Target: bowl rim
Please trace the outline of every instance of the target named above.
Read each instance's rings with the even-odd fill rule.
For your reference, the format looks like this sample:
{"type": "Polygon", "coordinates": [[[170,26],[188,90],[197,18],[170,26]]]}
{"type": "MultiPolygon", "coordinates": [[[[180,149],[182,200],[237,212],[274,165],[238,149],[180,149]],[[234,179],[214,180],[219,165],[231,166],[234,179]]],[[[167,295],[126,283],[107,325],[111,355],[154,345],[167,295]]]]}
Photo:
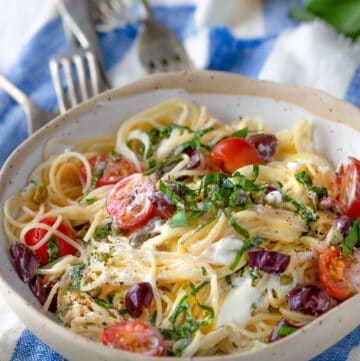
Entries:
{"type": "MultiPolygon", "coordinates": [[[[349,126],[360,132],[360,109],[353,105],[345,102],[321,91],[310,88],[293,86],[262,80],[251,79],[237,74],[217,71],[184,71],[186,72],[166,73],[151,75],[123,87],[109,90],[57,117],[36,132],[19,145],[6,161],[0,172],[0,196],[3,191],[2,185],[7,184],[8,180],[6,175],[14,162],[35,142],[42,139],[45,134],[50,134],[63,124],[71,123],[81,115],[93,112],[100,106],[104,106],[113,99],[121,98],[166,89],[183,89],[189,93],[221,94],[264,97],[293,104],[301,107],[314,115],[349,126]]],[[[79,343],[94,350],[100,347],[112,354],[126,359],[140,360],[138,355],[118,350],[112,350],[100,344],[73,333],[44,313],[36,309],[19,294],[0,272],[1,291],[4,295],[11,293],[15,303],[19,305],[29,312],[35,312],[43,323],[48,324],[48,328],[53,330],[54,334],[79,343]]],[[[342,303],[336,308],[321,316],[301,329],[302,333],[309,329],[315,329],[316,324],[322,323],[324,317],[336,309],[346,307],[347,304],[360,305],[360,294],[342,303]]],[[[262,351],[247,351],[226,355],[220,355],[221,359],[232,360],[250,357],[262,351]]],[[[281,351],[282,346],[298,336],[294,334],[267,346],[273,350],[281,351]]],[[[210,360],[220,356],[195,357],[198,360],[210,360]]],[[[171,361],[174,357],[161,357],[166,361],[171,361]]],[[[143,359],[155,360],[153,357],[140,356],[143,359]]],[[[52,347],[58,349],[59,345],[52,343],[52,347]]],[[[185,357],[184,360],[194,359],[185,357]]]]}

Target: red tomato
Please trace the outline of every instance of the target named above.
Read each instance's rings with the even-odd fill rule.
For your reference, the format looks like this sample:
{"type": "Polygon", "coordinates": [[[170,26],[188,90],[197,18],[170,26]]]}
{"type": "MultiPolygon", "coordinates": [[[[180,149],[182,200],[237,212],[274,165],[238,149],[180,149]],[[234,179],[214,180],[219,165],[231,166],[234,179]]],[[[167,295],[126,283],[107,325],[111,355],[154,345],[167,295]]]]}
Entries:
{"type": "Polygon", "coordinates": [[[155,187],[150,177],[139,173],[137,173],[126,177],[119,181],[110,192],[107,199],[107,208],[108,212],[116,224],[121,228],[128,230],[133,230],[144,224],[154,216],[155,208],[150,199],[151,194],[155,191],[155,187]]]}
{"type": "MultiPolygon", "coordinates": [[[[25,237],[25,241],[27,245],[32,246],[36,244],[43,239],[46,235],[48,231],[44,229],[40,228],[33,228],[26,233],[25,237]]],[[[69,244],[63,239],[60,237],[56,236],[56,239],[60,255],[61,256],[70,255],[76,255],[78,251],[76,248],[69,244]]],[[[39,261],[42,266],[48,263],[49,256],[48,253],[48,243],[46,243],[42,246],[34,251],[39,257],[39,261]]],[[[62,222],[57,228],[57,230],[72,239],[76,241],[76,237],[72,229],[62,222]]],[[[56,218],[46,218],[40,221],[40,223],[45,224],[49,226],[53,226],[56,221],[56,218]]]]}
{"type": "MultiPolygon", "coordinates": [[[[119,155],[119,158],[115,160],[109,153],[104,153],[88,158],[91,168],[92,175],[96,170],[97,166],[102,162],[108,162],[103,172],[102,176],[97,179],[96,187],[100,187],[105,185],[116,184],[120,180],[126,176],[137,172],[135,166],[119,155]]],[[[81,172],[84,180],[86,181],[86,173],[84,165],[82,163],[81,168],[81,172]]]]}
{"type": "Polygon", "coordinates": [[[339,246],[334,246],[324,250],[319,257],[319,273],[321,284],[325,288],[329,295],[339,300],[344,300],[350,297],[355,293],[351,278],[351,270],[353,261],[351,257],[345,257],[342,252],[339,246]]]}
{"type": "Polygon", "coordinates": [[[346,215],[347,215],[354,220],[360,217],[360,162],[357,158],[349,157],[340,164],[337,172],[336,187],[336,197],[344,211],[346,215]]]}
{"type": "Polygon", "coordinates": [[[104,330],[102,337],[103,344],[119,349],[138,353],[149,356],[160,356],[164,350],[164,340],[158,329],[144,322],[136,320],[131,320],[127,321],[119,322],[104,330]]]}
{"type": "Polygon", "coordinates": [[[239,168],[246,165],[252,164],[256,164],[261,162],[259,155],[255,147],[248,142],[244,139],[237,137],[229,137],[222,140],[214,146],[210,154],[210,160],[212,165],[215,170],[220,171],[227,173],[232,173],[239,168]]]}

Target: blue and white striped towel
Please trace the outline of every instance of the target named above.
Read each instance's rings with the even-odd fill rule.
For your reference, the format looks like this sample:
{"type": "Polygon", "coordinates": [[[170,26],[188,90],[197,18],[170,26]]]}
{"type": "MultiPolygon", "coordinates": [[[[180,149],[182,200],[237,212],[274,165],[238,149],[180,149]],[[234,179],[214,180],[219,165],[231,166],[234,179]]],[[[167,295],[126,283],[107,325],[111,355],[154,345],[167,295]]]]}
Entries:
{"type": "MultiPolygon", "coordinates": [[[[329,27],[319,22],[301,25],[289,19],[287,13],[290,0],[226,0],[222,2],[211,0],[154,0],[155,14],[158,19],[173,29],[184,43],[196,67],[200,69],[211,69],[231,71],[252,77],[315,87],[360,106],[360,45],[356,46],[337,34],[329,27]]],[[[60,19],[54,16],[46,18],[38,30],[23,48],[16,62],[5,74],[40,106],[48,110],[53,110],[56,105],[56,99],[48,68],[48,59],[67,50],[60,19]]],[[[140,22],[134,22],[112,31],[99,34],[105,65],[115,87],[143,77],[144,73],[138,60],[136,47],[140,22]]],[[[64,359],[50,349],[20,323],[0,296],[0,361],[59,361],[64,359]]],[[[16,146],[27,137],[26,123],[24,115],[20,107],[4,93],[0,92],[0,167],[16,146]]],[[[314,360],[319,361],[360,361],[360,327],[314,360]]],[[[296,0],[291,3],[302,6],[302,1],[296,0]]]]}

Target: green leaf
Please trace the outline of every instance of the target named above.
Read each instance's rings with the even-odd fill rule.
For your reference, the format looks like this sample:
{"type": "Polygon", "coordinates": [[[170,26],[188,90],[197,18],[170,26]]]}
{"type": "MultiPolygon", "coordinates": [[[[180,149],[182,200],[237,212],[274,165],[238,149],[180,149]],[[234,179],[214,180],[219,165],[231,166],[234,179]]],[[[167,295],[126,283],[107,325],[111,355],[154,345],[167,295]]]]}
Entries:
{"type": "Polygon", "coordinates": [[[309,223],[317,221],[319,217],[315,212],[305,205],[299,203],[294,199],[287,195],[284,195],[283,198],[284,200],[294,206],[296,210],[300,213],[301,217],[309,224],[309,223]]]}
{"type": "Polygon", "coordinates": [[[255,237],[257,238],[252,238],[248,240],[245,242],[244,243],[242,247],[237,253],[233,262],[230,266],[231,271],[232,270],[235,270],[240,262],[243,255],[245,251],[250,249],[256,247],[260,246],[264,241],[264,239],[259,237],[255,237]]]}
{"type": "Polygon", "coordinates": [[[246,238],[249,238],[250,236],[249,232],[245,229],[239,225],[237,223],[235,219],[232,215],[230,210],[228,209],[224,209],[223,211],[229,223],[234,229],[235,231],[241,235],[246,238]]]}
{"type": "Polygon", "coordinates": [[[157,311],[154,311],[152,315],[151,316],[150,320],[149,321],[152,326],[155,326],[156,319],[157,315],[157,311]]]}
{"type": "Polygon", "coordinates": [[[103,307],[107,309],[112,309],[114,308],[113,304],[110,303],[100,299],[96,298],[94,299],[96,303],[103,307]]]}
{"type": "Polygon", "coordinates": [[[232,137],[246,138],[246,137],[248,134],[248,128],[243,128],[241,129],[236,131],[231,134],[232,137]]]}
{"type": "Polygon", "coordinates": [[[54,261],[60,257],[61,255],[56,237],[52,237],[48,242],[47,252],[48,254],[48,263],[50,263],[54,261]]]}
{"type": "Polygon", "coordinates": [[[283,325],[278,329],[278,335],[281,336],[286,336],[296,331],[298,329],[295,327],[291,327],[283,325]]]}
{"type": "Polygon", "coordinates": [[[101,240],[107,238],[111,233],[112,235],[112,222],[110,222],[108,223],[97,231],[95,237],[97,240],[101,240]]]}
{"type": "Polygon", "coordinates": [[[73,291],[80,291],[80,282],[82,278],[82,272],[85,267],[85,265],[84,263],[80,263],[72,267],[71,280],[71,285],[70,290],[73,291]]]}
{"type": "Polygon", "coordinates": [[[335,30],[355,40],[360,34],[360,4],[359,0],[307,0],[305,5],[306,5],[304,10],[290,8],[289,15],[296,20],[307,21],[312,20],[316,17],[321,19],[334,27],[335,30]]]}
{"type": "Polygon", "coordinates": [[[347,257],[348,256],[349,256],[352,250],[355,246],[360,240],[360,217],[354,221],[354,222],[349,232],[348,233],[345,237],[343,242],[341,246],[343,254],[347,257]]]}
{"type": "Polygon", "coordinates": [[[296,180],[304,186],[304,188],[310,192],[314,192],[320,198],[326,197],[328,196],[328,192],[326,187],[317,187],[313,186],[313,183],[311,178],[308,172],[304,171],[303,172],[297,173],[295,176],[296,180]]]}

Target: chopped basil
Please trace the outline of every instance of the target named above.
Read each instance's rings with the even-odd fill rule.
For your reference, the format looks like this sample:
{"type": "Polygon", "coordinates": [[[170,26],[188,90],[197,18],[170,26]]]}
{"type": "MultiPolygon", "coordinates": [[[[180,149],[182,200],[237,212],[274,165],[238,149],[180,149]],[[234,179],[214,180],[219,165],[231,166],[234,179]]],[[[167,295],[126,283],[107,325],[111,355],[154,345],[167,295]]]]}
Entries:
{"type": "Polygon", "coordinates": [[[124,315],[128,314],[128,310],[125,308],[121,309],[120,308],[119,313],[120,315],[124,315]]]}
{"type": "Polygon", "coordinates": [[[93,203],[97,200],[95,198],[86,198],[85,200],[88,205],[94,204],[93,203]]]}
{"type": "Polygon", "coordinates": [[[354,221],[354,222],[350,230],[346,236],[345,236],[344,240],[341,245],[342,251],[345,256],[349,256],[352,250],[355,246],[360,240],[360,217],[354,221]]]}
{"type": "Polygon", "coordinates": [[[241,235],[246,238],[249,238],[250,236],[249,232],[245,229],[239,225],[237,223],[235,219],[232,215],[230,210],[228,209],[224,209],[223,211],[229,223],[234,229],[235,231],[241,235]]]}
{"type": "Polygon", "coordinates": [[[201,271],[203,276],[204,276],[208,273],[207,272],[204,266],[201,266],[201,271]]]}
{"type": "Polygon", "coordinates": [[[248,128],[243,128],[241,129],[236,131],[231,134],[232,137],[235,137],[246,138],[246,137],[248,134],[248,128]]]}
{"type": "Polygon", "coordinates": [[[96,189],[96,186],[97,182],[102,175],[107,165],[107,161],[102,161],[104,162],[99,162],[96,167],[95,171],[92,175],[91,178],[91,182],[90,186],[86,191],[82,197],[78,200],[80,202],[89,194],[94,190],[96,189]]]}
{"type": "Polygon", "coordinates": [[[238,345],[234,342],[232,342],[232,346],[236,349],[238,349],[238,345]]]}
{"type": "Polygon", "coordinates": [[[259,280],[261,276],[260,277],[259,268],[257,267],[253,267],[255,268],[250,268],[249,273],[249,274],[251,278],[253,283],[255,283],[259,280]]]}
{"type": "Polygon", "coordinates": [[[71,280],[71,285],[70,290],[73,291],[80,291],[80,282],[82,278],[82,272],[85,267],[85,265],[83,262],[72,267],[71,280]]]}
{"type": "Polygon", "coordinates": [[[283,325],[278,329],[278,335],[281,336],[286,336],[296,331],[298,329],[295,327],[291,327],[283,325]]]}
{"type": "Polygon", "coordinates": [[[188,283],[183,289],[188,290],[180,300],[173,313],[169,318],[172,328],[160,328],[160,331],[165,339],[169,339],[175,341],[183,340],[183,345],[175,350],[175,356],[181,356],[183,351],[190,342],[193,334],[202,327],[210,324],[213,320],[215,316],[215,313],[213,308],[209,306],[201,304],[198,300],[196,296],[200,290],[207,286],[209,282],[205,281],[196,287],[192,282],[188,283]],[[189,301],[191,297],[195,303],[199,308],[207,313],[207,317],[201,320],[197,320],[193,318],[190,309],[191,307],[189,301]],[[184,320],[182,326],[174,328],[177,318],[182,314],[185,321],[184,320]]]}
{"type": "Polygon", "coordinates": [[[107,238],[112,232],[112,222],[110,222],[108,223],[97,231],[95,237],[97,240],[101,240],[107,238]]]}
{"type": "Polygon", "coordinates": [[[257,238],[251,238],[245,242],[244,243],[242,247],[237,253],[233,262],[230,266],[231,271],[232,270],[235,270],[238,265],[239,264],[244,252],[252,248],[260,246],[264,241],[264,239],[259,237],[255,237],[257,238]]]}
{"type": "Polygon", "coordinates": [[[312,209],[303,204],[298,203],[296,200],[287,195],[284,195],[283,198],[284,200],[294,206],[296,210],[300,213],[301,217],[309,224],[309,223],[317,221],[319,217],[312,209]]]}
{"type": "Polygon", "coordinates": [[[96,303],[103,307],[107,309],[112,309],[115,307],[110,303],[105,301],[97,298],[94,299],[96,303]]]}
{"type": "Polygon", "coordinates": [[[114,150],[111,150],[109,153],[110,156],[115,162],[120,160],[121,158],[119,154],[114,150]]]}
{"type": "Polygon", "coordinates": [[[48,242],[47,245],[48,245],[47,249],[48,257],[48,263],[50,263],[54,261],[60,257],[61,255],[56,237],[52,237],[48,242]]]}
{"type": "Polygon", "coordinates": [[[157,311],[154,311],[152,315],[151,316],[151,317],[149,321],[152,326],[155,326],[157,314],[157,311]]]}

